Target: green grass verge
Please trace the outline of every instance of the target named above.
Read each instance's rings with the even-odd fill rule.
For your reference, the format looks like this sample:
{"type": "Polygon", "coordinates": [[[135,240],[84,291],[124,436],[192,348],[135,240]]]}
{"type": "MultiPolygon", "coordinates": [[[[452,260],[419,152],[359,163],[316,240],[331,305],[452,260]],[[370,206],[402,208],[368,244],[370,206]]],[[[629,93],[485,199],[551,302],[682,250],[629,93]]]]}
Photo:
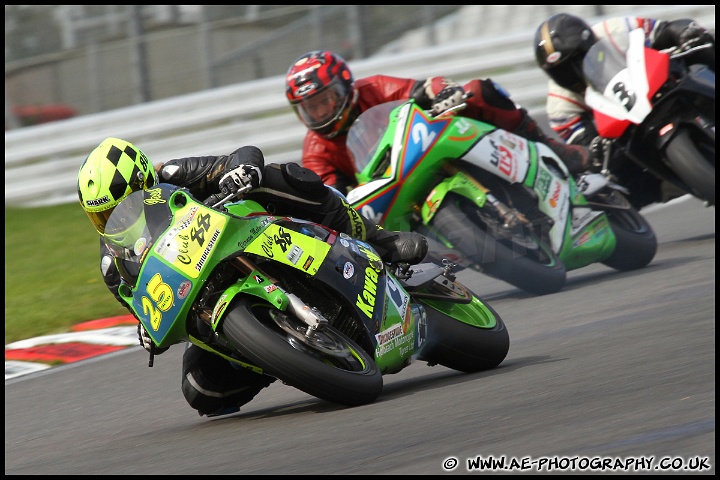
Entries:
{"type": "Polygon", "coordinates": [[[73,324],[95,319],[127,314],[128,310],[118,303],[107,289],[100,273],[99,260],[99,237],[81,207],[76,203],[38,208],[5,208],[5,344],[37,336],[67,332],[73,324]]]}

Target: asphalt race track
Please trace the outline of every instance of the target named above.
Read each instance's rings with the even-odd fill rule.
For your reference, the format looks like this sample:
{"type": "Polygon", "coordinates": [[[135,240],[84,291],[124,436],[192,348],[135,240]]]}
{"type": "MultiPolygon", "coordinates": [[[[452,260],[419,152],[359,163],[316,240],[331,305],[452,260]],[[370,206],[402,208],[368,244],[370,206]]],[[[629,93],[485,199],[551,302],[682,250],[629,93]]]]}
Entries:
{"type": "Polygon", "coordinates": [[[337,407],[276,382],[235,415],[208,419],[197,415],[185,402],[180,391],[181,345],[156,358],[154,368],[147,368],[147,354],[139,346],[8,380],[5,384],[5,474],[55,475],[116,474],[416,474],[473,473],[640,473],[715,474],[715,210],[687,196],[663,206],[644,210],[659,237],[659,252],[651,264],[640,271],[621,273],[599,264],[571,272],[563,292],[536,298],[498,281],[476,274],[460,274],[461,280],[490,302],[507,323],[512,344],[507,359],[495,370],[469,375],[417,362],[398,374],[385,377],[385,390],[376,403],[356,408],[337,407]],[[481,465],[477,460],[505,460],[505,470],[481,465]]]}

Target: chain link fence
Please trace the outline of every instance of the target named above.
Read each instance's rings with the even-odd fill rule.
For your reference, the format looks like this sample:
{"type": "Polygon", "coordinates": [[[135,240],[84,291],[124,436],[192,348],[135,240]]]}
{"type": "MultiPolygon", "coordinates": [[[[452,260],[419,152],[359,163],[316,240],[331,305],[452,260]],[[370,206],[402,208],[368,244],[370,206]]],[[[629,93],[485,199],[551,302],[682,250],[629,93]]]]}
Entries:
{"type": "Polygon", "coordinates": [[[462,39],[498,35],[529,28],[551,14],[563,11],[589,16],[611,13],[614,9],[628,12],[639,6],[557,5],[435,5],[413,6],[389,5],[267,5],[206,6],[198,5],[45,5],[31,6],[5,5],[5,79],[6,129],[77,115],[96,113],[242,82],[284,74],[293,59],[312,49],[329,49],[351,61],[375,55],[424,48],[462,39]]]}

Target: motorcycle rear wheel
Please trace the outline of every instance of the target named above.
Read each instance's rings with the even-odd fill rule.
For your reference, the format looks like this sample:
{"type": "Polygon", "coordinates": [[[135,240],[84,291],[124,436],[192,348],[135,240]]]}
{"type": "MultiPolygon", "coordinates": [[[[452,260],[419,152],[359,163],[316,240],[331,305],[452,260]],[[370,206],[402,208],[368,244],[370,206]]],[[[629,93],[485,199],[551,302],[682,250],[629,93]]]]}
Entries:
{"type": "Polygon", "coordinates": [[[493,235],[493,227],[485,224],[477,212],[478,207],[460,195],[448,194],[430,222],[433,228],[425,234],[439,240],[437,233],[445,237],[455,249],[479,265],[483,272],[532,294],[543,295],[558,292],[564,287],[567,275],[565,266],[555,253],[530,230],[524,229],[522,234],[507,238],[493,235]]]}
{"type": "Polygon", "coordinates": [[[439,364],[452,369],[468,373],[483,371],[497,367],[506,357],[509,350],[509,333],[501,317],[491,306],[476,297],[471,304],[446,303],[441,300],[422,300],[427,318],[427,333],[428,343],[422,349],[419,359],[432,364],[439,364]],[[459,320],[458,310],[466,310],[464,317],[473,319],[472,323],[459,320]]]}
{"type": "Polygon", "coordinates": [[[702,200],[706,201],[711,205],[715,206],[715,145],[707,137],[698,135],[695,139],[689,130],[685,128],[678,131],[666,147],[666,155],[671,168],[678,176],[692,191],[693,195],[702,200]]]}
{"type": "Polygon", "coordinates": [[[250,296],[240,296],[233,300],[222,327],[224,333],[235,348],[252,363],[262,368],[266,373],[308,394],[327,401],[348,406],[354,406],[371,403],[381,394],[383,386],[382,376],[372,356],[339,331],[329,325],[308,333],[306,324],[289,313],[280,311],[258,298],[250,296]]]}

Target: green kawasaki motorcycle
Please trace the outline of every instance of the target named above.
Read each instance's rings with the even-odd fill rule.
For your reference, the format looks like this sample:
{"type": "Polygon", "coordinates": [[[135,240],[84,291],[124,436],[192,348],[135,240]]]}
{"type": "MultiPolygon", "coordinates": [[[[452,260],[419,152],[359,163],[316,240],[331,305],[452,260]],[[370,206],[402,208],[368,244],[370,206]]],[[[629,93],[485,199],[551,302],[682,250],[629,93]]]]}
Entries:
{"type": "Polygon", "coordinates": [[[502,318],[487,304],[454,279],[450,264],[384,265],[371,245],[309,221],[269,214],[256,202],[242,199],[210,207],[195,200],[187,190],[162,183],[149,190],[134,192],[117,206],[107,222],[104,239],[114,256],[124,281],[118,291],[151,336],[157,348],[189,341],[243,367],[278,379],[320,399],[349,406],[371,403],[381,394],[384,374],[398,373],[415,359],[466,372],[475,372],[496,367],[506,358],[510,340],[502,318]]]}
{"type": "Polygon", "coordinates": [[[434,117],[410,100],[381,104],[362,113],[348,133],[347,147],[356,165],[360,185],[348,194],[349,202],[364,215],[389,229],[418,231],[431,240],[431,252],[464,267],[478,270],[530,293],[541,295],[559,291],[565,286],[567,271],[599,262],[621,271],[638,269],[650,263],[657,251],[657,241],[651,226],[627,201],[622,188],[600,173],[587,175],[575,180],[554,152],[544,144],[530,141],[487,123],[455,115],[465,104],[434,117]]]}

